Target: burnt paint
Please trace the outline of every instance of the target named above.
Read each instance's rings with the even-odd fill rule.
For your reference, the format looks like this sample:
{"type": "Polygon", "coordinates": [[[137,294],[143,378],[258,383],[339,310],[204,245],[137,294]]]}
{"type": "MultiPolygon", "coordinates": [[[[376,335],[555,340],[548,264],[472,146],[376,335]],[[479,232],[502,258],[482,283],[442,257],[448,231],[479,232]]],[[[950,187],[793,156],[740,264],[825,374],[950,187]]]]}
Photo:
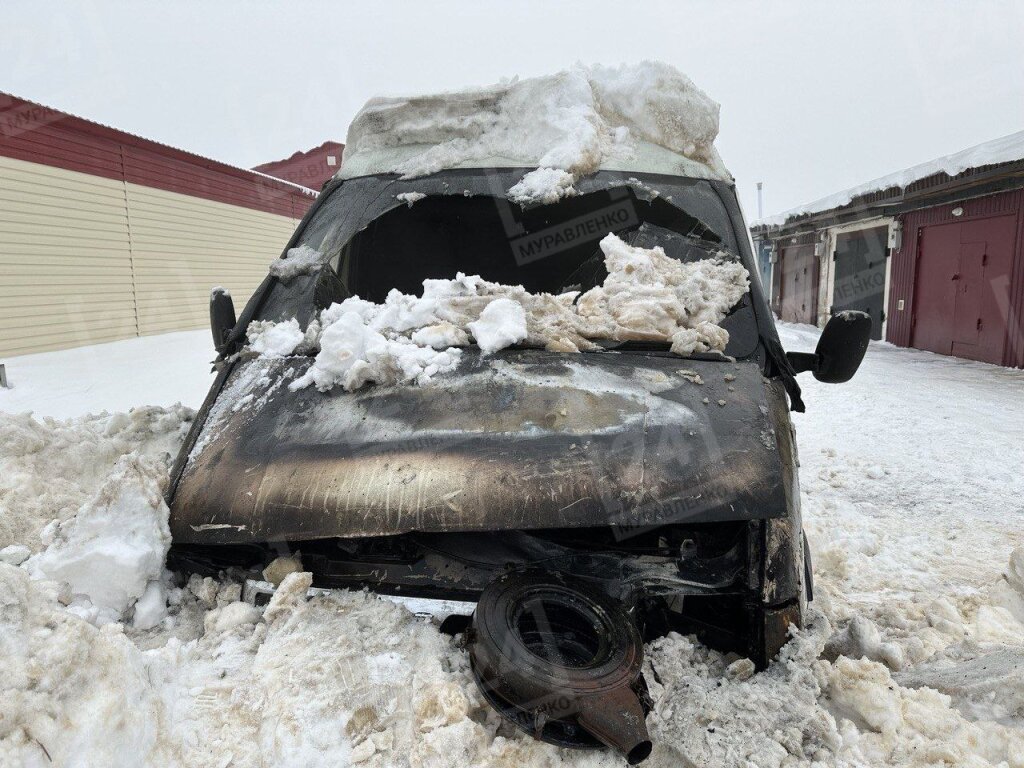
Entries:
{"type": "MultiPolygon", "coordinates": [[[[389,535],[412,531],[438,532],[607,526],[629,527],[727,520],[756,520],[788,516],[790,457],[782,455],[776,435],[789,426],[780,383],[763,378],[758,364],[700,361],[662,355],[605,352],[568,356],[534,350],[510,350],[486,359],[467,349],[461,368],[427,386],[368,387],[358,392],[274,389],[261,407],[232,410],[230,402],[220,403],[220,418],[209,419],[198,436],[207,446],[188,461],[171,501],[171,532],[178,543],[223,543],[389,535]],[[705,383],[698,386],[677,374],[684,368],[699,373],[705,383]]],[[[311,362],[304,357],[277,361],[247,361],[236,365],[220,398],[224,399],[248,366],[265,366],[270,380],[280,379],[290,367],[298,376],[311,362]]]]}

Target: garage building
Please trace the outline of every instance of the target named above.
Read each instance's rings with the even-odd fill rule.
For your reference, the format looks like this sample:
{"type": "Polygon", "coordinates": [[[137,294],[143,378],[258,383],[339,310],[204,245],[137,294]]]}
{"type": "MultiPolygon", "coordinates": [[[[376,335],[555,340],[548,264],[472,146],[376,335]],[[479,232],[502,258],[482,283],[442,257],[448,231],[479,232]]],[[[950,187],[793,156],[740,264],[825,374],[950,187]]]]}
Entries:
{"type": "Polygon", "coordinates": [[[1007,366],[1024,367],[1024,131],[882,178],[754,224],[751,233],[761,248],[770,250],[772,307],[783,320],[823,326],[830,316],[847,308],[869,312],[874,322],[873,336],[898,345],[1007,366]]]}
{"type": "Polygon", "coordinates": [[[39,352],[208,325],[209,288],[221,284],[232,292],[237,303],[244,303],[266,274],[269,262],[278,256],[316,194],[305,187],[194,155],[0,92],[0,357],[39,352]]]}

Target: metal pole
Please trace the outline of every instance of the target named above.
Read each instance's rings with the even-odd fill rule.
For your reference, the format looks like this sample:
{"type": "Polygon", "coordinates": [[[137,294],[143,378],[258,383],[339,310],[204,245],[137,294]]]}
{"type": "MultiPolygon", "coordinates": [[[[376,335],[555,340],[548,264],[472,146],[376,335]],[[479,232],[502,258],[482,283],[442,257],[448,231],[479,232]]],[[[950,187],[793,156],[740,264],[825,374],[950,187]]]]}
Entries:
{"type": "Polygon", "coordinates": [[[9,388],[7,379],[6,374],[5,365],[0,363],[0,387],[5,388],[9,388]]]}
{"type": "Polygon", "coordinates": [[[759,181],[756,185],[757,191],[757,201],[758,219],[763,218],[763,206],[762,191],[763,183],[759,181]]]}

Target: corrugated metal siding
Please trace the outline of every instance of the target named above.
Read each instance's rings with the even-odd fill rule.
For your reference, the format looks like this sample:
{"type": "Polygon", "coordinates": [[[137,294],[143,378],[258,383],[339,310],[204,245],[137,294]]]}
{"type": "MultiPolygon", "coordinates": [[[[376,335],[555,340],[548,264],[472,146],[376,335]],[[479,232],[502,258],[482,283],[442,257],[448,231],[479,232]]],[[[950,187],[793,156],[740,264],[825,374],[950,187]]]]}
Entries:
{"type": "Polygon", "coordinates": [[[887,340],[900,346],[910,346],[911,326],[914,309],[913,295],[916,278],[918,243],[921,228],[930,225],[960,222],[1015,213],[1018,219],[1018,231],[1012,275],[1010,318],[1011,329],[1005,364],[1024,367],[1024,343],[1021,324],[1024,307],[1024,220],[1024,189],[930,207],[904,214],[900,219],[903,224],[903,240],[900,250],[893,252],[891,266],[891,284],[887,317],[887,340]],[[956,207],[963,207],[963,215],[954,217],[951,212],[956,207]],[[904,310],[898,310],[898,302],[904,299],[904,310]]]}
{"type": "Polygon", "coordinates": [[[13,355],[109,341],[136,335],[136,326],[124,185],[119,182],[0,156],[0,284],[0,354],[13,355]]]}
{"type": "Polygon", "coordinates": [[[268,263],[279,254],[299,220],[242,207],[193,197],[0,155],[0,355],[16,355],[97,343],[141,335],[204,326],[208,321],[208,296],[211,285],[225,285],[242,305],[265,275],[268,263]]]}
{"type": "Polygon", "coordinates": [[[209,289],[215,285],[222,285],[230,290],[240,308],[266,275],[269,262],[279,254],[297,225],[297,220],[128,183],[127,190],[140,336],[208,325],[209,289]]]}

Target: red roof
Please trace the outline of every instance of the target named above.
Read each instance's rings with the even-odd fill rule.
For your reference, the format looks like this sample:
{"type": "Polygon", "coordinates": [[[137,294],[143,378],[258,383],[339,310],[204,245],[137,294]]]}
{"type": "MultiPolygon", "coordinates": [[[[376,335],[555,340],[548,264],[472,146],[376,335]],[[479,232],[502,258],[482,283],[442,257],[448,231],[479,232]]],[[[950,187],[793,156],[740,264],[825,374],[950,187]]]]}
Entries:
{"type": "Polygon", "coordinates": [[[240,168],[178,149],[0,92],[0,155],[66,169],[300,219],[318,194],[311,189],[254,171],[240,168]]]}
{"type": "Polygon", "coordinates": [[[270,162],[257,166],[253,169],[318,190],[340,169],[345,144],[327,140],[321,145],[306,152],[297,152],[288,158],[283,160],[270,162]]]}

